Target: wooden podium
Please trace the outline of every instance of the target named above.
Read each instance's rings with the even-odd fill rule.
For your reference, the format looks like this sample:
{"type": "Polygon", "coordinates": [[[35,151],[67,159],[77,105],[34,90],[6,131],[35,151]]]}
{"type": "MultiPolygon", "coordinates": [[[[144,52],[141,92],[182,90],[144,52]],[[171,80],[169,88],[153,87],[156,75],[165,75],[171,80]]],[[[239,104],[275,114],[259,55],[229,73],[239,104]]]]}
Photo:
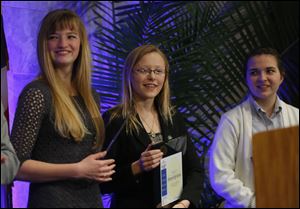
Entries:
{"type": "Polygon", "coordinates": [[[256,207],[263,208],[299,208],[299,126],[280,129],[258,133],[253,136],[253,159],[255,182],[256,203],[256,207]]]}

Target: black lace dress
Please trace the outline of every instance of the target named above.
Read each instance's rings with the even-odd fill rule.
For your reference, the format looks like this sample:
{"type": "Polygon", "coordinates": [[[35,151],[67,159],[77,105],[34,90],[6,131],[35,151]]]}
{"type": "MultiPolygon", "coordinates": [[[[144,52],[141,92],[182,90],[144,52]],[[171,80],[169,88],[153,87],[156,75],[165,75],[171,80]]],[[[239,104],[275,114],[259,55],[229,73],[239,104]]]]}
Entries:
{"type": "MultiPolygon", "coordinates": [[[[11,139],[21,163],[29,159],[55,164],[76,163],[80,161],[96,151],[92,148],[95,142],[95,129],[90,115],[87,110],[82,98],[79,96],[72,97],[80,109],[81,115],[90,133],[85,136],[82,142],[76,142],[72,139],[65,138],[58,134],[54,127],[53,116],[52,96],[49,87],[42,81],[37,80],[32,82],[26,86],[20,95],[14,121],[12,132],[11,139]]],[[[99,183],[92,181],[83,179],[79,180],[67,180],[53,181],[41,183],[31,183],[29,194],[28,207],[55,208],[102,208],[102,203],[100,194],[99,183]]],[[[100,100],[94,92],[94,96],[97,102],[100,100]]]]}

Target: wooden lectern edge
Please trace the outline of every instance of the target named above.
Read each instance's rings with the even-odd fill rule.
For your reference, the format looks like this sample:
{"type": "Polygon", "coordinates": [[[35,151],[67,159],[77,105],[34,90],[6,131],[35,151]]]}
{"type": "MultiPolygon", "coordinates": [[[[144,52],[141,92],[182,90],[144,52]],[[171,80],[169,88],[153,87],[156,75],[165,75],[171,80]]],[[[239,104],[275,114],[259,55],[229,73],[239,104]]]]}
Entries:
{"type": "Polygon", "coordinates": [[[275,129],[258,133],[253,136],[253,161],[256,195],[256,207],[283,207],[287,208],[292,207],[299,207],[299,126],[294,126],[292,127],[275,129]]]}

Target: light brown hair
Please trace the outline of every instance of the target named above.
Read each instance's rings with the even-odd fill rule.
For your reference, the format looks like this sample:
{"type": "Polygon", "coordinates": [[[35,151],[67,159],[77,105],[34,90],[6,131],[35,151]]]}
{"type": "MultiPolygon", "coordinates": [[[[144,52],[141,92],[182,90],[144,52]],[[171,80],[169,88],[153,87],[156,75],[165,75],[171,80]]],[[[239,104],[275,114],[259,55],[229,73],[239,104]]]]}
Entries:
{"type": "Polygon", "coordinates": [[[88,131],[79,113],[78,107],[72,100],[68,92],[60,78],[56,72],[48,50],[47,42],[50,34],[57,30],[66,29],[66,28],[78,31],[80,40],[80,51],[78,56],[74,63],[72,75],[72,83],[75,87],[77,91],[82,97],[93,120],[97,135],[96,137],[97,141],[96,146],[99,147],[103,143],[104,137],[104,123],[100,113],[99,107],[98,107],[92,94],[91,81],[91,55],[86,32],[84,25],[78,15],[71,11],[64,9],[60,9],[49,12],[42,20],[38,36],[38,58],[41,71],[41,75],[40,77],[46,81],[50,87],[52,94],[54,106],[55,122],[55,127],[62,136],[74,138],[75,141],[81,141],[88,131]]]}

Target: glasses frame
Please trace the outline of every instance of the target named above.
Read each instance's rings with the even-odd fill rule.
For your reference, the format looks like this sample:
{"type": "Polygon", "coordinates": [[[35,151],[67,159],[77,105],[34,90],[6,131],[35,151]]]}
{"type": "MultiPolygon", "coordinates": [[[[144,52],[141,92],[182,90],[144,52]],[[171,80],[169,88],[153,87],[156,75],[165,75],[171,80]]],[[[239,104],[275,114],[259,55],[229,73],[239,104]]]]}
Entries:
{"type": "Polygon", "coordinates": [[[136,68],[134,71],[139,74],[144,76],[151,75],[152,73],[157,76],[162,76],[166,74],[166,70],[159,69],[155,69],[153,70],[149,68],[136,68]]]}

